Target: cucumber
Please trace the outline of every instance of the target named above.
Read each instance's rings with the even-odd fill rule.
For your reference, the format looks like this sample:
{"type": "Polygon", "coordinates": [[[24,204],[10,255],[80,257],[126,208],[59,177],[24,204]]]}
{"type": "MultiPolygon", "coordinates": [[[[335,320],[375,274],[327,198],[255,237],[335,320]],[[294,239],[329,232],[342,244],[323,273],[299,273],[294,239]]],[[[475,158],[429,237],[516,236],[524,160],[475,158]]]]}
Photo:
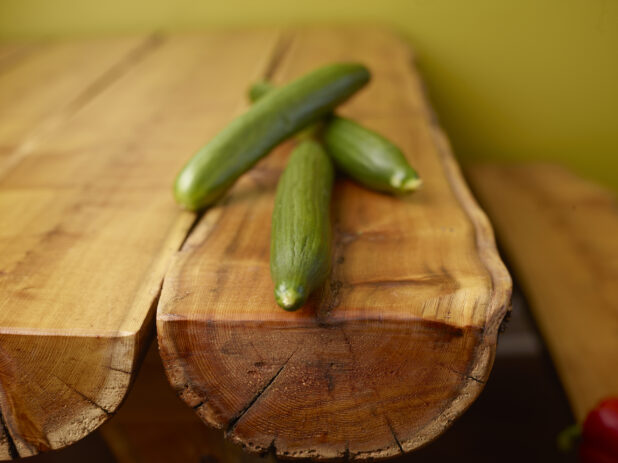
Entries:
{"type": "Polygon", "coordinates": [[[245,113],[234,120],[191,158],[178,175],[174,187],[175,198],[180,205],[191,210],[199,210],[212,204],[232,185],[237,178],[282,141],[313,122],[319,120],[369,81],[370,76],[368,70],[360,64],[341,63],[322,67],[263,97],[245,113]]]}
{"type": "MultiPolygon", "coordinates": [[[[417,189],[423,184],[417,173],[408,162],[399,148],[387,139],[375,132],[370,130],[351,120],[331,114],[326,119],[322,132],[323,141],[327,150],[340,170],[360,183],[372,189],[384,192],[398,194],[411,192],[417,189]]],[[[249,92],[250,101],[256,101],[275,89],[274,85],[264,80],[253,85],[249,92]]]]}
{"type": "Polygon", "coordinates": [[[333,158],[338,168],[360,183],[372,189],[389,193],[399,194],[412,192],[416,190],[423,184],[416,171],[412,168],[399,148],[391,142],[377,133],[372,131],[349,119],[333,116],[326,125],[322,133],[323,141],[328,152],[333,158]]]}
{"type": "Polygon", "coordinates": [[[330,199],[334,177],[334,167],[331,159],[319,143],[310,139],[301,140],[292,153],[278,184],[272,220],[270,265],[276,301],[283,308],[291,311],[300,308],[306,301],[310,293],[323,283],[330,269],[331,254],[330,199]]]}

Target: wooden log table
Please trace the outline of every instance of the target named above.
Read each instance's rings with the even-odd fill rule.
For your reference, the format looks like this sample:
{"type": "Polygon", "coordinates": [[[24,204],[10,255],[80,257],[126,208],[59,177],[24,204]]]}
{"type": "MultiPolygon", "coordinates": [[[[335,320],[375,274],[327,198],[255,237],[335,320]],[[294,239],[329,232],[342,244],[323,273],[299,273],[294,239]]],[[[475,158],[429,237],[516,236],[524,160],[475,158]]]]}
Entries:
{"type": "Polygon", "coordinates": [[[153,330],[155,310],[165,280],[158,318],[160,348],[169,378],[179,394],[207,423],[227,430],[229,437],[255,451],[273,450],[277,455],[356,458],[385,457],[414,449],[442,432],[479,394],[491,368],[498,328],[509,306],[510,279],[496,253],[491,228],[467,190],[444,137],[428,107],[407,46],[390,32],[378,29],[241,30],[80,41],[55,41],[0,45],[0,459],[15,458],[69,445],[95,429],[114,413],[127,393],[153,330]],[[395,198],[370,192],[342,179],[337,184],[333,204],[335,240],[334,270],[329,281],[301,312],[290,314],[274,306],[268,266],[269,223],[274,187],[291,145],[281,147],[244,177],[224,200],[201,217],[178,210],[170,191],[177,172],[191,154],[245,107],[248,84],[265,75],[280,84],[324,62],[351,59],[363,61],[373,70],[374,82],[341,110],[389,136],[402,146],[425,180],[425,189],[411,197],[395,198]]]}
{"type": "MultiPolygon", "coordinates": [[[[277,179],[293,144],[282,145],[239,180],[228,195],[203,215],[173,259],[166,275],[157,314],[159,348],[170,382],[181,397],[207,424],[224,430],[229,438],[251,451],[291,458],[331,459],[336,458],[363,459],[390,457],[415,449],[442,433],[472,402],[483,388],[492,364],[499,327],[509,307],[511,281],[495,249],[491,227],[467,189],[446,140],[427,103],[407,44],[390,32],[377,29],[343,29],[321,28],[285,32],[268,46],[249,39],[250,52],[226,48],[226,56],[210,69],[213,75],[235,79],[245,63],[254,62],[256,53],[263,58],[261,70],[252,63],[250,68],[280,85],[323,63],[345,60],[363,61],[372,71],[373,82],[339,111],[383,133],[400,145],[426,182],[422,191],[408,197],[393,197],[366,190],[345,179],[338,179],[333,198],[334,252],[332,274],[322,289],[298,313],[285,312],[275,304],[269,269],[270,222],[277,179]]],[[[244,90],[238,90],[234,104],[215,104],[212,123],[203,127],[203,140],[224,125],[232,109],[243,107],[244,90]]],[[[245,89],[256,74],[244,73],[245,89]]],[[[193,151],[189,150],[181,156],[185,160],[193,151]]]]}

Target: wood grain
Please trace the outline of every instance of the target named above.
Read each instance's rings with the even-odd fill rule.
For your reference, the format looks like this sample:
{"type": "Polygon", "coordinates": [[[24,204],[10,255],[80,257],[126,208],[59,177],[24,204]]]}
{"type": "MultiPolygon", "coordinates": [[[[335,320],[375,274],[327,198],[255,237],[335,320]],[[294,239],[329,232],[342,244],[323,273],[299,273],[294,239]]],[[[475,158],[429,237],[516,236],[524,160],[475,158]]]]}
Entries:
{"type": "Polygon", "coordinates": [[[271,452],[280,457],[325,459],[338,458],[362,459],[390,457],[417,448],[440,434],[471,404],[482,388],[492,365],[498,328],[509,307],[511,281],[495,250],[491,227],[466,188],[445,137],[430,112],[408,47],[392,33],[379,29],[342,29],[322,28],[291,33],[272,77],[280,84],[319,65],[338,60],[360,60],[368,65],[374,76],[371,84],[340,111],[385,134],[401,147],[425,180],[425,188],[414,196],[399,198],[374,193],[341,178],[336,185],[332,209],[335,250],[331,278],[300,312],[286,313],[275,304],[268,266],[271,214],[276,183],[292,145],[281,146],[242,178],[225,199],[207,211],[175,257],[165,280],[157,314],[159,346],[168,377],[180,396],[209,425],[224,429],[228,437],[253,452],[271,452]]]}
{"type": "Polygon", "coordinates": [[[140,367],[135,383],[117,414],[99,429],[114,456],[117,463],[179,463],[184,462],[217,463],[273,463],[274,459],[248,455],[239,447],[224,438],[222,432],[205,426],[195,413],[182,402],[169,385],[158,353],[157,344],[153,343],[140,367]]]}
{"type": "Polygon", "coordinates": [[[0,145],[6,148],[0,175],[0,409],[0,458],[7,459],[63,447],[86,435],[110,417],[122,401],[134,377],[147,341],[152,333],[156,303],[169,258],[182,243],[195,215],[179,211],[172,198],[171,183],[185,159],[239,110],[247,84],[263,73],[279,35],[276,30],[227,32],[80,43],[44,44],[0,73],[0,120],[9,122],[1,132],[0,145]]]}
{"type": "Polygon", "coordinates": [[[36,146],[37,141],[56,128],[88,101],[141,55],[153,46],[152,39],[140,37],[75,41],[59,40],[47,43],[4,44],[0,52],[0,176],[36,146]]]}
{"type": "Polygon", "coordinates": [[[529,302],[567,392],[576,417],[581,421],[602,398],[618,395],[618,225],[618,205],[615,194],[583,179],[556,165],[541,165],[505,166],[488,164],[470,167],[469,172],[474,188],[496,227],[500,241],[529,302]]]}

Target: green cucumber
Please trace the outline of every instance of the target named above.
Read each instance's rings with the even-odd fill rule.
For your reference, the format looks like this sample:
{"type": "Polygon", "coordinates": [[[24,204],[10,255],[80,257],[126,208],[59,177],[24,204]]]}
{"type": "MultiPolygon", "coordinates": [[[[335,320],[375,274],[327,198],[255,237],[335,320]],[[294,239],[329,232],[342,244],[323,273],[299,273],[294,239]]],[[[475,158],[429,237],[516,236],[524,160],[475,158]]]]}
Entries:
{"type": "MultiPolygon", "coordinates": [[[[380,191],[397,194],[415,191],[422,185],[422,181],[415,170],[408,162],[399,148],[381,135],[351,120],[331,114],[326,120],[322,133],[323,141],[327,150],[340,170],[367,187],[380,191]]],[[[254,84],[249,92],[250,101],[256,101],[275,89],[274,85],[265,81],[254,84]]]]}
{"type": "Polygon", "coordinates": [[[238,177],[250,168],[280,142],[312,123],[322,118],[367,83],[370,77],[368,69],[359,64],[341,63],[322,67],[288,84],[269,93],[242,115],[238,117],[195,154],[184,167],[176,178],[174,189],[175,198],[180,205],[191,210],[199,210],[210,205],[222,196],[238,177]]]}
{"type": "Polygon", "coordinates": [[[323,283],[330,269],[331,254],[330,200],[334,176],[334,167],[331,159],[319,143],[310,139],[301,140],[292,153],[278,184],[272,220],[270,265],[276,301],[285,310],[295,310],[304,305],[310,293],[323,283]]]}
{"type": "Polygon", "coordinates": [[[416,171],[412,168],[399,148],[381,135],[368,129],[349,119],[334,116],[326,125],[322,133],[323,141],[328,152],[333,158],[338,168],[365,186],[380,191],[398,194],[413,192],[423,184],[416,171]]]}

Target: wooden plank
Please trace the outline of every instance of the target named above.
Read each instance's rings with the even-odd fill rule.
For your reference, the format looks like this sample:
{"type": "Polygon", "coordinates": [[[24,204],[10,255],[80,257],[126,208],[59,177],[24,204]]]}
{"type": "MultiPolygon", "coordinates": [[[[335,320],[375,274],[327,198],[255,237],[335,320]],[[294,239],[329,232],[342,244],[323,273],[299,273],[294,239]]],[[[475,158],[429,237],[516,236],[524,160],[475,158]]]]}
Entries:
{"type": "MultiPolygon", "coordinates": [[[[154,309],[169,256],[180,246],[195,215],[179,211],[169,190],[174,176],[186,158],[239,109],[247,83],[264,72],[278,37],[276,31],[248,32],[236,31],[162,38],[131,64],[127,63],[110,78],[103,80],[89,99],[63,115],[58,126],[42,135],[0,178],[0,401],[3,429],[0,439],[0,458],[24,456],[70,444],[96,428],[114,412],[126,394],[153,326],[154,309]]],[[[54,73],[74,72],[63,63],[54,73]]],[[[93,49],[90,60],[99,60],[93,49]]]]}
{"type": "Polygon", "coordinates": [[[615,195],[599,186],[579,178],[560,166],[532,164],[523,166],[477,165],[469,169],[470,178],[479,197],[496,227],[499,239],[530,304],[536,320],[547,343],[577,418],[582,421],[590,410],[603,398],[618,395],[618,225],[618,206],[615,195]]]}
{"type": "Polygon", "coordinates": [[[300,312],[286,313],[275,304],[268,266],[271,214],[276,183],[290,149],[290,143],[276,150],[241,179],[224,201],[208,210],[173,261],[165,280],[156,318],[160,350],[169,379],[184,401],[208,424],[225,430],[229,438],[253,452],[274,452],[278,457],[363,459],[387,457],[411,451],[439,435],[479,394],[492,366],[498,328],[508,309],[512,283],[496,252],[490,225],[468,192],[441,131],[432,118],[407,46],[391,33],[377,29],[304,29],[292,35],[273,78],[281,84],[327,61],[358,60],[366,63],[374,74],[373,84],[341,110],[399,143],[425,180],[424,190],[410,197],[396,198],[371,192],[343,179],[336,184],[333,201],[334,235],[333,272],[324,287],[300,312]]]}

